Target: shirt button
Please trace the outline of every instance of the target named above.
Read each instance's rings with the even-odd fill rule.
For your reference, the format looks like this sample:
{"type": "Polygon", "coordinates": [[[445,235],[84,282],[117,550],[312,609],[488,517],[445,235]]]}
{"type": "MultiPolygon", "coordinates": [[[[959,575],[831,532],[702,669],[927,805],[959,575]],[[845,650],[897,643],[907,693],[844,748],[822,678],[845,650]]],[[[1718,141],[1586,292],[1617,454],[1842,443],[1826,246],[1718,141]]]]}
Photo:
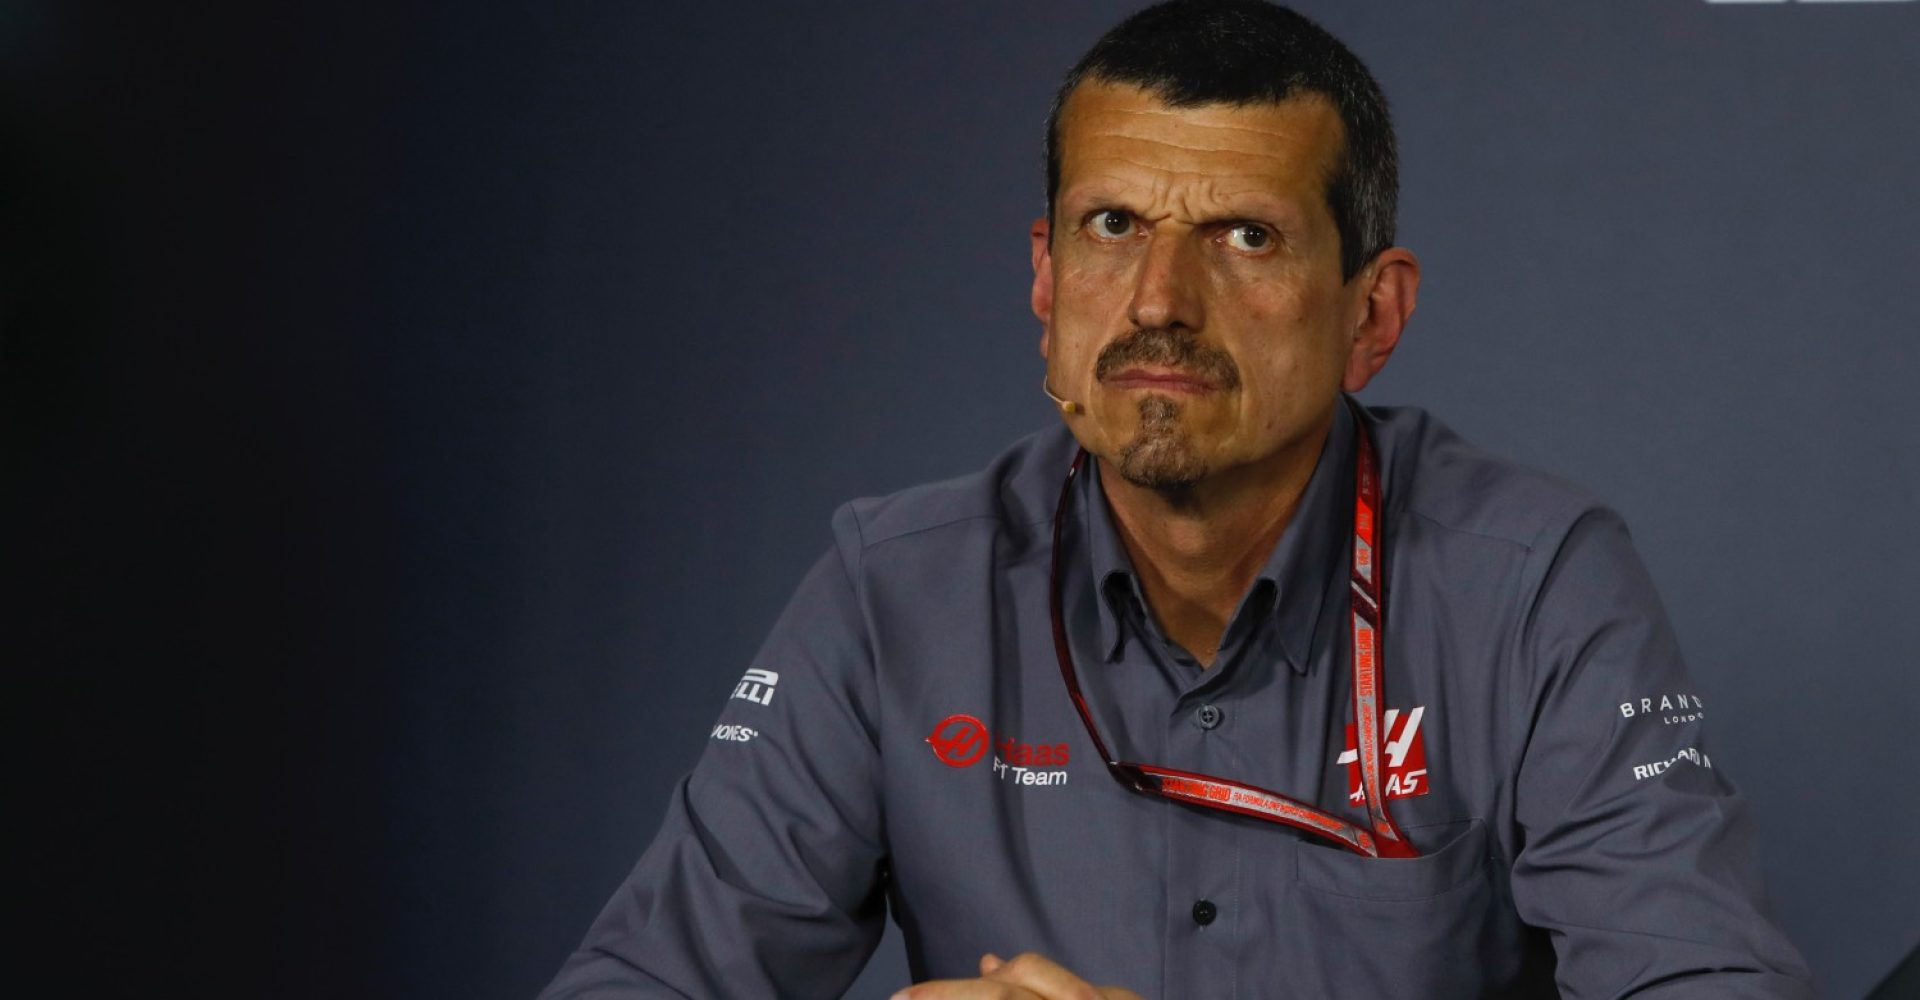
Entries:
{"type": "Polygon", "coordinates": [[[1224,713],[1216,706],[1210,703],[1201,705],[1194,714],[1195,723],[1204,730],[1211,730],[1215,728],[1223,721],[1224,713]]]}
{"type": "Polygon", "coordinates": [[[1194,904],[1192,910],[1192,917],[1196,924],[1203,926],[1211,924],[1217,916],[1217,909],[1214,903],[1202,898],[1194,904]]]}

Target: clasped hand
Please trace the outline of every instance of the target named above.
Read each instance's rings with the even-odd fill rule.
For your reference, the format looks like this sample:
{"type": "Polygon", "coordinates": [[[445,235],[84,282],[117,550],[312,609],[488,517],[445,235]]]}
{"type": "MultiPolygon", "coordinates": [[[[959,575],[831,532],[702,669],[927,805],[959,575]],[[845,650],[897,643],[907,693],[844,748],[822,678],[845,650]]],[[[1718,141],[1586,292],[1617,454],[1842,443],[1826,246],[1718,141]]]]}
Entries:
{"type": "Polygon", "coordinates": [[[1033,953],[1023,953],[1006,962],[989,952],[980,959],[980,978],[928,981],[897,992],[890,1000],[1144,1000],[1138,994],[1117,986],[1095,987],[1046,957],[1033,953]]]}

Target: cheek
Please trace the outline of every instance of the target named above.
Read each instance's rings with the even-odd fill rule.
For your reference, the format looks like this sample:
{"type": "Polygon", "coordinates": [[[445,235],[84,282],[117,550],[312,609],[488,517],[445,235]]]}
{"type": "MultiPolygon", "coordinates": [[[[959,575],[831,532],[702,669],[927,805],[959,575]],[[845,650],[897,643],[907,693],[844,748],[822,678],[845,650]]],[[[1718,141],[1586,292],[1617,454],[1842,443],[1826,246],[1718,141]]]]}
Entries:
{"type": "Polygon", "coordinates": [[[1321,302],[1299,296],[1263,302],[1264,308],[1248,315],[1252,323],[1239,353],[1244,389],[1241,402],[1248,425],[1270,432],[1290,428],[1306,414],[1315,411],[1337,393],[1344,374],[1347,351],[1331,301],[1321,302]]]}
{"type": "Polygon", "coordinates": [[[1055,306],[1076,314],[1103,314],[1112,310],[1117,302],[1123,305],[1126,299],[1126,271],[1117,261],[1075,256],[1071,258],[1057,258],[1054,279],[1055,306]]]}
{"type": "Polygon", "coordinates": [[[1288,339],[1289,353],[1293,355],[1299,368],[1326,374],[1343,370],[1345,357],[1350,340],[1349,332],[1343,329],[1343,299],[1338,288],[1313,287],[1285,304],[1285,325],[1292,332],[1288,339]]]}
{"type": "Polygon", "coordinates": [[[1126,326],[1127,297],[1120,290],[1123,284],[1112,275],[1086,266],[1059,266],[1055,271],[1051,332],[1053,349],[1061,355],[1061,362],[1091,357],[1104,342],[1126,326]]]}

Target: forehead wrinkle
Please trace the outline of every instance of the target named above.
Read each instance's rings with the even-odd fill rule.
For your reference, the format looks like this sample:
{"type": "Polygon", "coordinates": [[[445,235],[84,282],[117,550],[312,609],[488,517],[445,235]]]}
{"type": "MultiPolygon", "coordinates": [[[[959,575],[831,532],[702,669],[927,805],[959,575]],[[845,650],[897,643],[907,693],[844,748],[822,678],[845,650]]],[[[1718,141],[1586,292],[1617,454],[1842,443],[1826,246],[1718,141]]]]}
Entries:
{"type": "Polygon", "coordinates": [[[1334,166],[1325,144],[1311,142],[1308,129],[1256,130],[1266,141],[1257,148],[1198,146],[1166,138],[1112,131],[1073,137],[1081,141],[1069,144],[1062,163],[1069,173],[1077,160],[1118,162],[1157,172],[1236,176],[1267,183],[1281,190],[1303,176],[1312,177],[1315,184],[1322,183],[1334,166]]]}
{"type": "Polygon", "coordinates": [[[1234,180],[1245,181],[1250,179],[1195,172],[1170,172],[1144,164],[1122,161],[1144,168],[1151,174],[1151,181],[1144,183],[1110,175],[1085,185],[1095,197],[1126,201],[1145,190],[1139,215],[1150,218],[1175,215],[1174,207],[1179,206],[1189,220],[1236,216],[1250,208],[1256,211],[1272,211],[1274,199],[1255,183],[1228,184],[1234,180]],[[1200,206],[1212,207],[1215,211],[1201,211],[1200,206]]]}
{"type": "Polygon", "coordinates": [[[1251,215],[1272,215],[1275,222],[1293,218],[1298,213],[1290,195],[1317,197],[1316,192],[1293,192],[1278,188],[1270,177],[1258,172],[1170,169],[1163,164],[1140,161],[1121,156],[1103,156],[1085,169],[1091,176],[1073,182],[1065,197],[1076,202],[1082,199],[1132,201],[1147,217],[1173,215],[1172,206],[1181,206],[1189,220],[1221,219],[1251,215]],[[1138,174],[1114,169],[1121,165],[1138,169],[1138,174]]]}
{"type": "Polygon", "coordinates": [[[1155,131],[1168,129],[1164,122],[1172,122],[1173,130],[1196,130],[1246,134],[1268,143],[1293,130],[1244,123],[1246,116],[1277,112],[1296,120],[1302,129],[1314,132],[1329,130],[1338,134],[1345,132],[1334,101],[1316,92],[1302,92],[1278,101],[1253,101],[1242,103],[1214,102],[1177,106],[1168,104],[1151,91],[1128,85],[1093,82],[1077,90],[1073,97],[1087,100],[1070,100],[1069,106],[1080,113],[1068,117],[1067,122],[1090,122],[1106,118],[1139,119],[1144,126],[1155,131]],[[1104,99],[1129,102],[1118,107],[1110,103],[1090,109],[1084,107],[1088,100],[1098,102],[1104,99]]]}
{"type": "Polygon", "coordinates": [[[1086,160],[1095,174],[1102,159],[1157,173],[1221,175],[1244,179],[1251,186],[1287,202],[1303,196],[1322,198],[1344,152],[1344,128],[1332,100],[1308,91],[1277,102],[1216,103],[1174,107],[1146,88],[1095,80],[1082,85],[1071,97],[1062,124],[1062,168],[1070,176],[1076,161],[1086,160]]]}
{"type": "MultiPolygon", "coordinates": [[[[1072,130],[1083,134],[1068,136],[1086,141],[1105,141],[1147,143],[1188,153],[1245,156],[1284,160],[1288,158],[1272,151],[1275,146],[1293,144],[1312,149],[1313,143],[1296,141],[1303,133],[1308,140],[1318,130],[1306,125],[1296,128],[1282,128],[1212,125],[1180,119],[1181,125],[1174,129],[1155,128],[1148,131],[1139,131],[1123,128],[1096,128],[1093,122],[1083,123],[1081,128],[1072,130]],[[1203,134],[1210,131],[1224,131],[1245,134],[1257,140],[1250,143],[1231,143],[1204,145],[1175,136],[1161,136],[1165,133],[1188,133],[1197,130],[1203,134]]],[[[1125,115],[1137,113],[1117,111],[1108,114],[1125,115]]],[[[1209,137],[1218,142],[1220,137],[1209,137]]]]}

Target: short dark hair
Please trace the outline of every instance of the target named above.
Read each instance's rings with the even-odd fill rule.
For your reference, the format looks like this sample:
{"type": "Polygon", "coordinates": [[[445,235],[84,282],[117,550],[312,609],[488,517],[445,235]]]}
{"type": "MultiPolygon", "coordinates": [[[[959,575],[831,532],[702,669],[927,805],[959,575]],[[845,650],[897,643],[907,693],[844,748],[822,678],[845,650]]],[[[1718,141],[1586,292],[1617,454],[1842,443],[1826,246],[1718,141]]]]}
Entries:
{"type": "Polygon", "coordinates": [[[1104,35],[1067,74],[1049,111],[1045,144],[1048,218],[1052,219],[1060,181],[1059,127],[1062,110],[1075,88],[1088,81],[1133,85],[1149,91],[1171,106],[1277,103],[1303,92],[1327,97],[1337,109],[1345,135],[1344,147],[1328,181],[1326,198],[1339,233],[1343,281],[1349,281],[1376,255],[1393,244],[1397,206],[1397,152],[1387,101],[1373,76],[1352,52],[1317,24],[1294,11],[1259,0],[1172,0],[1138,11],[1104,35]]]}

